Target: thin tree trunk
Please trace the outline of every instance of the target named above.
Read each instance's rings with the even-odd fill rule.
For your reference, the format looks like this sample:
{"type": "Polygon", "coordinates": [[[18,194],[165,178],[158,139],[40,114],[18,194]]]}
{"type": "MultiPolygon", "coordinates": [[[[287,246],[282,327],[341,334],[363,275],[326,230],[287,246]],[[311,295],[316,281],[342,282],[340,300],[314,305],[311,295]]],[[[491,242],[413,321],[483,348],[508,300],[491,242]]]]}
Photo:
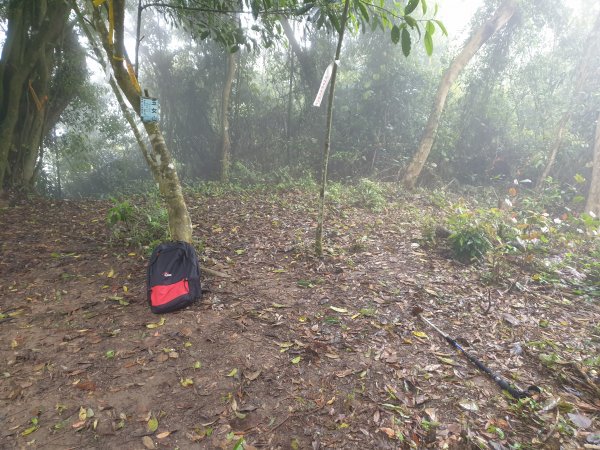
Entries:
{"type": "Polygon", "coordinates": [[[591,212],[600,217],[600,112],[597,119],[594,143],[593,148],[593,163],[591,181],[585,208],[586,212],[591,212]]]}
{"type": "MultiPolygon", "coordinates": [[[[169,150],[163,137],[158,123],[152,122],[143,124],[151,144],[151,153],[144,156],[158,183],[160,192],[166,204],[169,220],[169,228],[172,239],[181,241],[192,242],[192,226],[178,175],[169,150]]],[[[93,18],[96,30],[100,37],[104,48],[110,62],[115,79],[119,87],[138,116],[140,112],[140,102],[141,90],[137,84],[133,71],[133,67],[125,52],[124,43],[124,20],[125,0],[113,0],[114,20],[114,43],[110,42],[109,33],[101,14],[101,7],[93,8],[93,18]]]]}
{"type": "Polygon", "coordinates": [[[569,101],[564,112],[555,129],[555,137],[551,148],[543,171],[536,183],[536,192],[541,190],[553,167],[559,150],[562,144],[564,135],[568,128],[573,111],[575,101],[579,96],[584,85],[589,76],[590,70],[590,62],[594,61],[593,53],[596,49],[600,40],[600,14],[599,14],[587,40],[587,44],[577,68],[575,81],[572,93],[569,97],[569,101]]]}
{"type": "Polygon", "coordinates": [[[292,118],[293,96],[294,67],[294,53],[291,47],[289,52],[290,64],[290,71],[288,91],[287,111],[286,126],[286,162],[288,166],[291,166],[291,151],[290,147],[291,141],[291,126],[292,118]]]}
{"type": "Polygon", "coordinates": [[[324,223],[324,199],[327,182],[328,162],[330,150],[330,144],[333,114],[333,104],[337,71],[338,62],[340,58],[341,50],[348,14],[349,4],[349,0],[345,0],[338,41],[331,76],[331,85],[329,91],[327,111],[326,132],[323,154],[322,167],[322,178],[321,182],[319,204],[316,235],[315,248],[317,256],[321,257],[323,253],[322,244],[322,239],[324,223]]]}
{"type": "Polygon", "coordinates": [[[229,128],[229,118],[230,100],[235,72],[236,72],[238,53],[234,53],[228,52],[227,59],[227,68],[225,82],[223,87],[222,96],[221,121],[222,138],[221,141],[221,182],[225,183],[229,182],[231,161],[231,142],[229,128]]]}
{"type": "Polygon", "coordinates": [[[507,24],[517,10],[517,4],[515,0],[505,0],[500,6],[492,18],[482,26],[474,32],[459,54],[452,62],[444,74],[438,88],[430,115],[417,150],[405,171],[402,183],[408,188],[413,189],[429,155],[438,129],[440,119],[448,93],[452,85],[464,68],[482,46],[490,37],[507,24]]]}

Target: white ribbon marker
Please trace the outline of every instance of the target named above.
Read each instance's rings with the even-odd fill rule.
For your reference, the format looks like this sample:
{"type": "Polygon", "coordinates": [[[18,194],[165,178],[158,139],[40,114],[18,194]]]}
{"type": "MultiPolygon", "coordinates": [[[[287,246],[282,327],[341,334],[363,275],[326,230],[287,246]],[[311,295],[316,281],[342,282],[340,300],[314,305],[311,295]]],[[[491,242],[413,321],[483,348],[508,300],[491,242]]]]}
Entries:
{"type": "Polygon", "coordinates": [[[316,97],[313,103],[313,106],[320,107],[321,102],[332,75],[333,65],[335,64],[339,66],[339,61],[337,60],[329,64],[325,71],[316,97]]]}

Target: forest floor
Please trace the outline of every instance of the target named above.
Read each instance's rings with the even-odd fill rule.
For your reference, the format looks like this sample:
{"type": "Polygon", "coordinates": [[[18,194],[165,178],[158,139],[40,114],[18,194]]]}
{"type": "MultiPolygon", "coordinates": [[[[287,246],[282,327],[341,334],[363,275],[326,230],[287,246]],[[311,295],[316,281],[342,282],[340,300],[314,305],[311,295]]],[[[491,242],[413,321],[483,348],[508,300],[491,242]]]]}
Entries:
{"type": "Polygon", "coordinates": [[[434,448],[551,449],[600,448],[600,390],[598,374],[600,347],[600,310],[596,290],[585,295],[568,284],[545,282],[518,256],[490,282],[483,264],[464,265],[452,259],[442,243],[429,248],[422,245],[422,217],[436,217],[438,210],[426,195],[389,199],[385,210],[376,213],[349,204],[332,204],[326,220],[325,258],[313,257],[315,222],[314,197],[297,191],[274,193],[259,191],[213,196],[187,195],[196,237],[202,240],[201,264],[226,276],[203,275],[204,297],[190,308],[162,316],[152,315],[146,302],[145,273],[149,252],[112,240],[105,220],[111,202],[31,200],[0,209],[0,448],[204,449],[265,448],[295,449],[434,448]],[[538,385],[542,393],[515,401],[411,312],[416,305],[424,310],[421,314],[453,337],[486,364],[520,386],[538,385]]]}

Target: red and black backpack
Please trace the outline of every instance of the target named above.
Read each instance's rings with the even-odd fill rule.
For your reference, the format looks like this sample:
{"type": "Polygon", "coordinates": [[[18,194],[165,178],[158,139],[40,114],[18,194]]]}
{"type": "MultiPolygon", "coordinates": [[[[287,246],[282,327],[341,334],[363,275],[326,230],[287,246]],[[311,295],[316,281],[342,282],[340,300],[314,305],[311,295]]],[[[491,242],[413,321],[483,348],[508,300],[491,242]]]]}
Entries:
{"type": "Polygon", "coordinates": [[[188,306],[201,296],[200,272],[198,260],[194,247],[187,242],[171,242],[161,244],[153,250],[148,266],[147,277],[147,293],[151,311],[156,314],[171,312],[188,306]]]}

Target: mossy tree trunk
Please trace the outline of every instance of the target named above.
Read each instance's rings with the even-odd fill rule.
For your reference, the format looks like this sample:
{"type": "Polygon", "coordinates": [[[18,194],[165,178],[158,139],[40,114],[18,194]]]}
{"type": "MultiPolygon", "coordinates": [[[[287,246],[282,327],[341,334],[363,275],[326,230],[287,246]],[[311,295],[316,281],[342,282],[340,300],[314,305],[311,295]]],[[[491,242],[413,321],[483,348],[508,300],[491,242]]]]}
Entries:
{"type": "Polygon", "coordinates": [[[57,120],[64,107],[59,112],[50,114],[51,105],[61,103],[58,98],[49,98],[50,78],[52,73],[56,71],[55,56],[60,50],[67,24],[70,7],[62,0],[40,0],[32,3],[19,0],[11,0],[7,6],[7,27],[6,38],[0,59],[0,188],[28,188],[32,186],[40,153],[40,146],[43,136],[51,127],[49,120],[53,119],[57,120]]]}
{"type": "MultiPolygon", "coordinates": [[[[192,225],[183,194],[181,184],[170,152],[163,137],[159,124],[151,121],[143,124],[151,145],[150,151],[142,152],[147,163],[154,177],[158,184],[161,195],[166,204],[169,221],[169,228],[172,239],[191,243],[192,237],[192,225]]],[[[124,50],[124,28],[125,0],[113,0],[114,34],[114,42],[105,23],[108,21],[108,12],[105,6],[93,7],[93,23],[101,40],[117,84],[138,116],[140,112],[140,103],[141,91],[134,74],[133,67],[124,50]]]]}

